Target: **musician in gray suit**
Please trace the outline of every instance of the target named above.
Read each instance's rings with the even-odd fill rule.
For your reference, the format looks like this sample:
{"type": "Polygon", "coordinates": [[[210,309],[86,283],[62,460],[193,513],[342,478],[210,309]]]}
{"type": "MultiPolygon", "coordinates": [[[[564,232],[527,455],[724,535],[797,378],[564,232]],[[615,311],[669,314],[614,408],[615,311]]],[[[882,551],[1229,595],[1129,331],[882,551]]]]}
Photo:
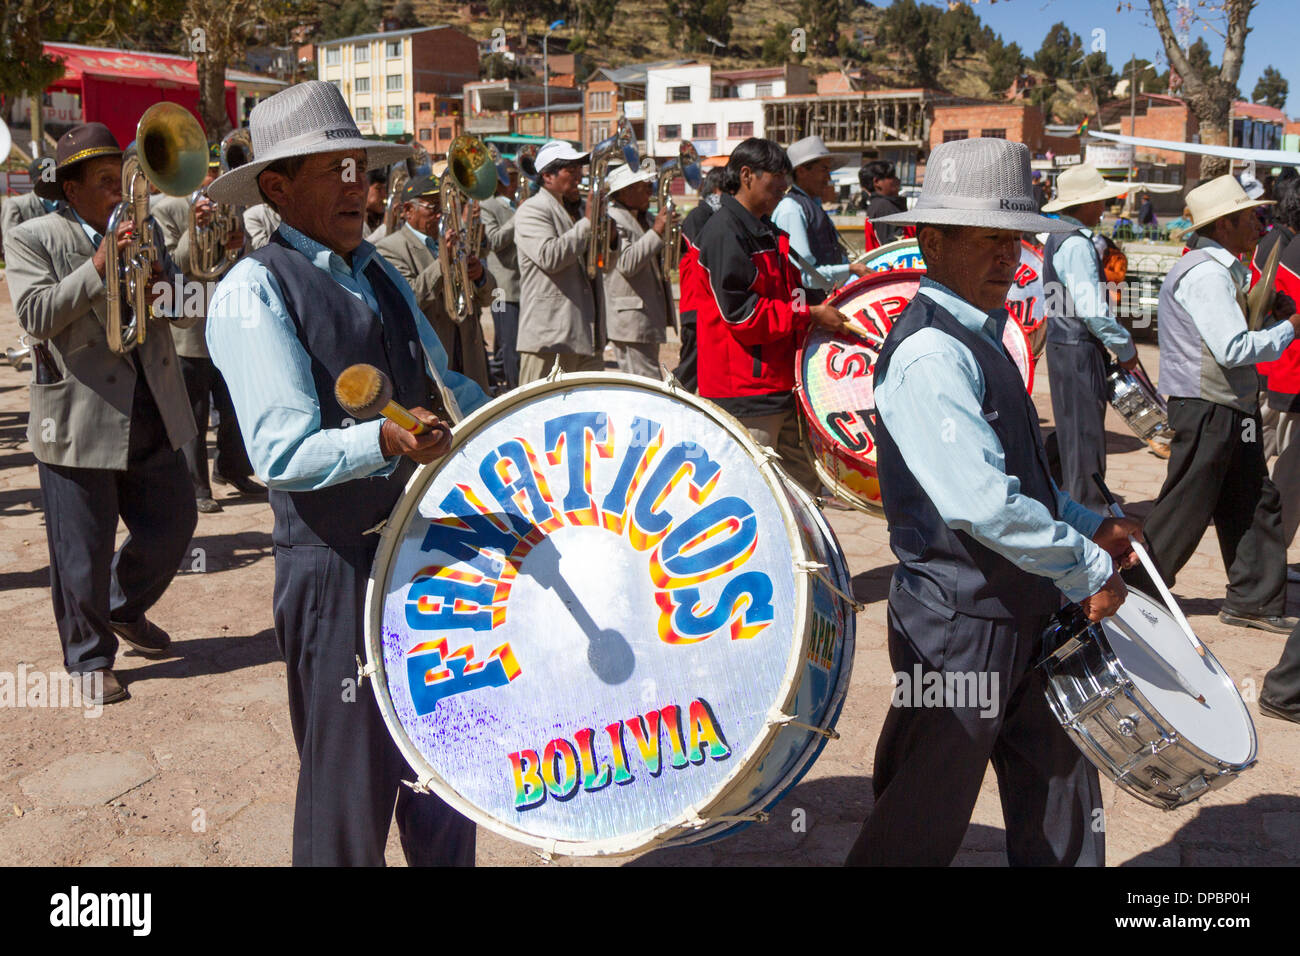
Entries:
{"type": "Polygon", "coordinates": [[[662,208],[652,222],[648,217],[649,201],[656,176],[653,167],[638,170],[623,164],[610,173],[608,187],[611,194],[609,213],[619,236],[620,251],[612,271],[604,275],[604,296],[607,310],[609,338],[614,347],[615,360],[620,371],[656,378],[662,377],[659,367],[659,346],[665,341],[667,324],[676,325],[671,289],[662,272],[663,235],[670,221],[668,211],[662,208]]]}
{"type": "Polygon", "coordinates": [[[421,176],[408,180],[402,195],[405,222],[391,235],[383,237],[376,245],[377,251],[394,266],[410,286],[422,311],[437,334],[448,356],[448,367],[470,379],[486,392],[489,387],[488,362],[480,315],[481,308],[490,305],[496,285],[491,275],[476,256],[471,255],[467,262],[469,276],[475,287],[469,316],[465,317],[449,315],[444,303],[444,279],[438,252],[441,212],[440,183],[436,178],[421,176]]]}
{"type": "MultiPolygon", "coordinates": [[[[55,210],[59,204],[58,200],[44,199],[34,191],[29,193],[5,198],[0,208],[0,237],[7,238],[16,226],[25,221],[45,215],[55,210]]],[[[34,186],[42,174],[42,159],[36,159],[29,166],[29,176],[34,186]]]]}
{"type": "Polygon", "coordinates": [[[516,166],[503,159],[498,165],[498,182],[496,194],[480,204],[480,214],[489,251],[487,267],[496,281],[499,291],[494,297],[492,312],[494,347],[490,362],[492,375],[508,389],[519,385],[519,359],[517,348],[520,308],[520,273],[515,234],[515,219],[516,209],[513,199],[517,187],[519,172],[516,166]]]}
{"type": "Polygon", "coordinates": [[[266,245],[280,225],[282,220],[279,214],[267,204],[260,203],[246,208],[244,215],[244,227],[249,243],[250,251],[255,251],[266,245]]]}
{"type": "Polygon", "coordinates": [[[549,141],[539,149],[535,162],[541,189],[521,205],[516,215],[515,235],[521,274],[521,311],[517,346],[520,358],[520,385],[546,377],[558,359],[562,372],[603,371],[605,336],[600,314],[601,283],[590,280],[584,267],[591,222],[582,214],[579,184],[590,154],[580,153],[565,141],[549,141]]]}
{"type": "MultiPolygon", "coordinates": [[[[155,306],[144,343],[121,356],[110,350],[105,332],[107,241],[126,249],[130,222],[123,222],[113,238],[104,236],[111,212],[121,197],[122,152],[106,126],[93,122],[70,129],[58,142],[55,182],[37,182],[38,196],[66,200],[64,208],[16,227],[6,243],[8,280],[19,323],[35,342],[28,439],[38,463],[50,557],[52,601],[67,668],[73,674],[98,674],[96,696],[106,704],[129,696],[112,671],[119,639],[147,657],[165,654],[171,638],[144,616],[166,589],[186,552],[196,521],[193,491],[180,449],[196,432],[168,323],[155,306]],[[119,515],[129,534],[115,554],[114,543],[119,515]]],[[[155,299],[176,276],[156,225],[153,230],[160,257],[149,292],[155,299]]]]}

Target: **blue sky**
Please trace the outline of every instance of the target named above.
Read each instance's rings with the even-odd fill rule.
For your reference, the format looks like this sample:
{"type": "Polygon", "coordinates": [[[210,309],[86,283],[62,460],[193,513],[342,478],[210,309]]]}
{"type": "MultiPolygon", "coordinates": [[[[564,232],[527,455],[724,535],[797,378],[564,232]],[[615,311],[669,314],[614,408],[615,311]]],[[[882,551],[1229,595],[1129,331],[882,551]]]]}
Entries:
{"type": "MultiPolygon", "coordinates": [[[[1006,40],[1017,42],[1029,57],[1034,54],[1050,26],[1061,20],[1082,38],[1085,51],[1090,50],[1094,29],[1105,29],[1106,51],[1111,65],[1118,71],[1132,55],[1157,60],[1162,71],[1167,67],[1160,40],[1150,15],[1147,0],[994,0],[969,0],[973,12],[1006,40]]],[[[1286,109],[1289,115],[1300,114],[1300,69],[1292,65],[1299,30],[1297,26],[1295,0],[1261,0],[1250,16],[1244,63],[1238,86],[1248,99],[1260,75],[1268,64],[1279,70],[1292,86],[1286,109]]],[[[1191,43],[1200,35],[1211,48],[1214,63],[1220,63],[1223,44],[1221,36],[1193,21],[1190,34],[1191,43]]],[[[943,0],[929,0],[939,6],[946,6],[943,0]]],[[[887,0],[877,0],[877,5],[888,6],[887,0]]],[[[1190,0],[1194,10],[1198,0],[1190,0]]]]}

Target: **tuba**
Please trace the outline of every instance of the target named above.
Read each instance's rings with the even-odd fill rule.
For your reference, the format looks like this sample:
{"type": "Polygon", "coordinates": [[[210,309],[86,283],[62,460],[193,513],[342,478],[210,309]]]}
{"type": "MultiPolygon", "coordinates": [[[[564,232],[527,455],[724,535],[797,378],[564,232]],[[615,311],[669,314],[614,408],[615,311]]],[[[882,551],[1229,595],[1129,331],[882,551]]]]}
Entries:
{"type": "MultiPolygon", "coordinates": [[[[657,173],[657,197],[659,210],[667,209],[672,216],[677,208],[671,197],[671,184],[674,179],[681,175],[692,189],[699,190],[702,180],[698,151],[690,142],[682,141],[678,158],[666,161],[657,173]]],[[[681,254],[681,221],[670,217],[664,233],[664,244],[661,256],[662,273],[666,279],[678,265],[681,254]]]]}
{"type": "Polygon", "coordinates": [[[515,163],[518,170],[517,186],[513,197],[516,208],[523,202],[532,196],[535,191],[537,174],[534,162],[538,149],[536,145],[525,145],[520,147],[515,156],[515,163]]]}
{"type": "Polygon", "coordinates": [[[589,177],[590,185],[587,213],[591,226],[586,255],[586,269],[589,279],[595,279],[598,274],[611,272],[615,261],[612,255],[614,231],[612,221],[608,214],[608,200],[607,180],[610,167],[614,159],[620,159],[635,168],[640,163],[635,135],[626,117],[621,117],[614,135],[596,145],[591,152],[589,177]]]}
{"type": "Polygon", "coordinates": [[[407,162],[400,161],[393,164],[390,168],[387,189],[387,197],[383,222],[385,229],[385,235],[393,235],[402,221],[402,206],[401,193],[411,177],[407,162]]]}
{"type": "Polygon", "coordinates": [[[447,166],[440,181],[441,212],[438,249],[443,282],[443,301],[448,315],[463,321],[473,313],[473,281],[469,278],[468,261],[470,256],[477,256],[483,241],[482,222],[478,203],[495,194],[498,182],[497,170],[490,151],[480,138],[470,135],[459,135],[449,146],[447,166]]]}
{"type": "Polygon", "coordinates": [[[111,214],[106,229],[106,276],[107,308],[106,334],[109,349],[121,355],[144,343],[151,307],[148,295],[153,263],[161,260],[162,252],[156,243],[156,226],[150,215],[149,182],[168,195],[183,196],[192,193],[207,175],[208,149],[203,130],[192,114],[176,103],[160,102],[147,109],[137,124],[135,153],[126,155],[122,168],[122,199],[111,214]],[[120,253],[115,239],[117,226],[124,221],[132,223],[129,243],[125,251],[120,253]]]}
{"type": "MultiPolygon", "coordinates": [[[[191,274],[202,280],[212,280],[221,277],[241,255],[241,250],[224,250],[227,240],[242,229],[242,208],[226,204],[217,204],[211,221],[205,227],[197,224],[196,205],[200,199],[207,198],[205,190],[199,189],[190,196],[189,226],[191,235],[191,274]]],[[[220,145],[220,166],[223,174],[254,159],[250,131],[240,128],[226,135],[220,145]]]]}

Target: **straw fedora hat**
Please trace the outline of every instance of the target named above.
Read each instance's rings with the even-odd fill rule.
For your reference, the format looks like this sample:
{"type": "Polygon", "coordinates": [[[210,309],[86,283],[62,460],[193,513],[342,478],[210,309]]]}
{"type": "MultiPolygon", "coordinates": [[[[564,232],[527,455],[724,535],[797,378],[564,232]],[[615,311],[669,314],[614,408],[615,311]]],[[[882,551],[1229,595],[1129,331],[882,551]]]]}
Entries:
{"type": "Polygon", "coordinates": [[[657,177],[653,166],[647,166],[643,164],[640,168],[634,169],[625,163],[614,168],[607,178],[607,191],[612,195],[631,185],[642,182],[654,182],[657,177]]]}
{"type": "Polygon", "coordinates": [[[838,169],[848,164],[849,157],[839,154],[832,153],[825,145],[821,136],[813,135],[794,142],[786,151],[792,168],[796,169],[804,165],[825,157],[830,157],[830,165],[832,169],[838,169]]]}
{"type": "Polygon", "coordinates": [[[256,178],[266,167],[277,160],[338,151],[364,149],[369,167],[386,166],[413,156],[412,146],[362,138],[340,91],[329,82],[317,80],[291,86],[259,103],[250,114],[250,129],[254,159],[217,178],[207,189],[208,196],[217,202],[248,206],[259,204],[262,200],[256,178]]]}
{"type": "Polygon", "coordinates": [[[1076,206],[1118,197],[1130,189],[1130,184],[1106,181],[1092,164],[1081,164],[1072,167],[1061,173],[1057,180],[1055,198],[1043,206],[1042,212],[1055,212],[1076,206]]]}
{"type": "Polygon", "coordinates": [[[1224,174],[1200,186],[1188,193],[1186,201],[1192,220],[1190,231],[1198,231],[1207,224],[1245,209],[1274,204],[1272,200],[1252,200],[1236,178],[1229,174],[1224,174]]]}
{"type": "Polygon", "coordinates": [[[1075,227],[1060,220],[1040,215],[1033,195],[1028,148],[1023,144],[995,138],[974,138],[943,143],[935,147],[928,160],[922,191],[914,207],[908,211],[879,217],[878,222],[967,226],[1035,233],[1073,231],[1075,227]]]}

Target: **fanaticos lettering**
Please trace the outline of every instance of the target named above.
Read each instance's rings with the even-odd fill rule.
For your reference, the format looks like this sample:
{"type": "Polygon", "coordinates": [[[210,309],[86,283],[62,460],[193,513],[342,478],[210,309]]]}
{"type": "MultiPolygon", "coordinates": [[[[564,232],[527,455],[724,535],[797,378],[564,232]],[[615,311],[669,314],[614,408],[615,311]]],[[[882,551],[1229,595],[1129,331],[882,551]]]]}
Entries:
{"type": "MultiPolygon", "coordinates": [[[[523,560],[548,535],[565,526],[598,527],[624,538],[637,552],[650,552],[646,568],[654,586],[660,640],[675,645],[700,642],[727,628],[732,640],[753,638],[774,621],[772,580],[757,569],[733,574],[710,607],[699,586],[738,571],[755,552],[758,542],[758,518],[749,503],[737,496],[712,497],[723,471],[703,447],[689,441],[667,445],[661,424],[638,416],[620,436],[606,412],[577,412],[544,422],[542,456],[522,435],[504,441],[484,455],[478,464],[479,489],[460,482],[443,496],[420,547],[440,558],[414,574],[407,596],[406,622],[410,629],[491,631],[505,623],[510,590],[523,560]],[[593,456],[610,461],[621,455],[612,482],[601,496],[592,486],[593,456]],[[694,509],[670,511],[665,504],[676,488],[683,487],[694,509]],[[558,502],[549,479],[567,475],[567,493],[558,502]]],[[[472,664],[474,649],[465,645],[449,655],[446,643],[426,642],[409,651],[411,684],[419,714],[446,696],[513,680],[520,669],[507,643],[495,648],[486,663],[472,664]]]]}
{"type": "Polygon", "coordinates": [[[574,797],[580,787],[585,792],[599,791],[612,784],[624,786],[637,779],[631,768],[658,778],[666,763],[676,770],[702,764],[708,759],[725,760],[731,754],[709,704],[701,697],[684,709],[674,704],[607,725],[599,737],[593,728],[578,729],[572,736],[553,739],[540,750],[524,749],[508,754],[515,790],[514,808],[524,811],[542,805],[548,796],[561,801],[574,797]],[[627,745],[630,737],[640,764],[629,761],[627,745]],[[668,752],[661,751],[661,739],[667,738],[668,752]],[[686,720],[685,732],[680,721],[684,713],[686,720]],[[608,759],[600,755],[607,750],[608,759]]]}

